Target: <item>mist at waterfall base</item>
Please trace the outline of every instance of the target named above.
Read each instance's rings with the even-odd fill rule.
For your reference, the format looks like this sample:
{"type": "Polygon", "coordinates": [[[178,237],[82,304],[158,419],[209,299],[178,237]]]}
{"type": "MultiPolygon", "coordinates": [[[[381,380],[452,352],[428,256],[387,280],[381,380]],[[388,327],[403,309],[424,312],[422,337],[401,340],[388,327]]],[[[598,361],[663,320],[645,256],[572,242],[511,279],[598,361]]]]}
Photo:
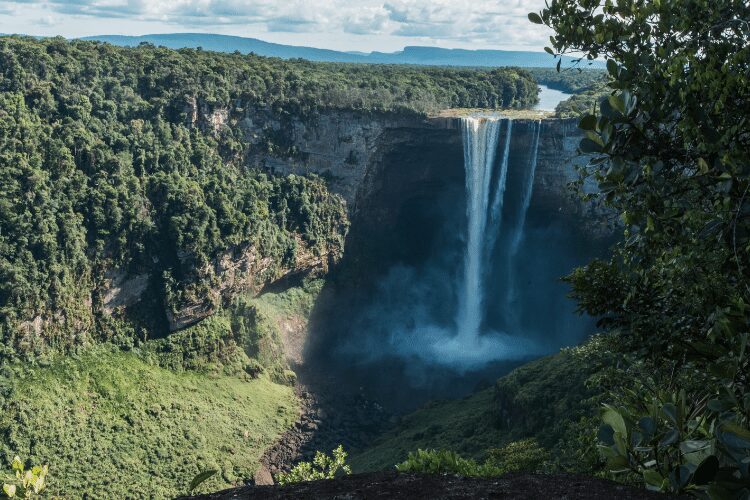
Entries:
{"type": "MultiPolygon", "coordinates": [[[[414,239],[419,237],[422,220],[438,221],[426,257],[393,263],[377,280],[370,293],[341,313],[340,327],[348,332],[335,347],[336,357],[346,363],[347,374],[340,379],[367,386],[379,397],[404,408],[435,397],[457,397],[473,390],[479,381],[490,381],[526,361],[577,343],[592,331],[592,319],[575,314],[575,303],[566,297],[569,287],[559,279],[592,256],[587,243],[549,213],[535,213],[532,196],[538,144],[543,125],[539,121],[531,124],[529,147],[525,155],[508,156],[514,130],[512,120],[485,117],[463,119],[465,185],[446,192],[439,198],[411,210],[429,212],[428,217],[411,214],[414,239]]],[[[402,245],[409,246],[408,227],[402,245]]]]}

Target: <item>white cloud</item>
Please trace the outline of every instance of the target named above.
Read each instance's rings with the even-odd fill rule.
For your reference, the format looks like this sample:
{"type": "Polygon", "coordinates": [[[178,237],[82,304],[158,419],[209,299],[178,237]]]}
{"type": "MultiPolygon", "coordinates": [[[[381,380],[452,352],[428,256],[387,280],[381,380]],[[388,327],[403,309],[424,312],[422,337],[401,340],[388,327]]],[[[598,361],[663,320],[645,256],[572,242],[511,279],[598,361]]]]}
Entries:
{"type": "Polygon", "coordinates": [[[14,6],[14,17],[24,16],[24,12],[34,13],[34,19],[66,20],[69,27],[74,20],[121,20],[129,26],[168,26],[173,31],[196,29],[203,31],[251,30],[256,33],[270,33],[346,35],[343,39],[364,35],[371,35],[433,45],[470,47],[474,44],[483,48],[519,45],[541,49],[549,32],[527,21],[526,14],[543,6],[543,0],[222,0],[0,0],[0,13],[14,6]]]}

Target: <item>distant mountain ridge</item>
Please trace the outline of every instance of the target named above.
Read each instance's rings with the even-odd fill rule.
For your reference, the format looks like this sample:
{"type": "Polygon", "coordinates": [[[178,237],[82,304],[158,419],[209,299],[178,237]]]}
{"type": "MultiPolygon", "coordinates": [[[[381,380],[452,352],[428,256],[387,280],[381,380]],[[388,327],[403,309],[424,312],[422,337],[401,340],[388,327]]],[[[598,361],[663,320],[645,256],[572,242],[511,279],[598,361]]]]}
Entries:
{"type": "MultiPolygon", "coordinates": [[[[144,42],[175,49],[201,47],[208,51],[252,53],[264,56],[277,57],[286,59],[299,58],[315,61],[357,63],[404,64],[442,66],[495,67],[509,66],[524,67],[552,67],[557,62],[546,52],[520,51],[451,49],[417,46],[407,46],[402,51],[390,53],[380,52],[363,53],[359,52],[347,52],[309,47],[288,45],[266,42],[258,39],[224,35],[188,33],[176,33],[174,34],[157,34],[137,36],[113,35],[105,35],[86,37],[81,39],[101,41],[120,46],[136,46],[144,42]]],[[[569,57],[563,57],[563,66],[569,65],[576,59],[569,57]]],[[[596,62],[590,67],[602,67],[601,62],[596,62]]]]}

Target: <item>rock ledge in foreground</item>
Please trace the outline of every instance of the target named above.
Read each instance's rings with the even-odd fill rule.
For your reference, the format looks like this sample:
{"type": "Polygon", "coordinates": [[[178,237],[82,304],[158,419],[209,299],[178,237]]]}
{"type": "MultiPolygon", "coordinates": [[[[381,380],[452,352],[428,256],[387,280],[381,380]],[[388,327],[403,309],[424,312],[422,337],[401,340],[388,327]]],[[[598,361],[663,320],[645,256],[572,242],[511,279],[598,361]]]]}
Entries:
{"type": "Polygon", "coordinates": [[[209,500],[220,499],[269,499],[348,499],[464,499],[580,499],[584,500],[603,499],[609,500],[622,499],[665,499],[670,497],[605,480],[581,475],[551,474],[512,474],[490,479],[466,478],[450,475],[399,474],[395,472],[364,473],[334,479],[310,482],[286,486],[246,486],[192,498],[209,500]]]}

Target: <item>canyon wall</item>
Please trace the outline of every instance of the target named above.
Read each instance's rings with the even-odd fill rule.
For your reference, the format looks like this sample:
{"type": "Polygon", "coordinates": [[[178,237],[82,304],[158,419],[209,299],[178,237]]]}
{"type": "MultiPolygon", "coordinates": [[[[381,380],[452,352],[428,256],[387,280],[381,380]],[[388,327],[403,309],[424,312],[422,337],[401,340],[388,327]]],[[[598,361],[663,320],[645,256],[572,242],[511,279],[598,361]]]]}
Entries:
{"type": "MultiPolygon", "coordinates": [[[[233,110],[213,109],[191,100],[184,114],[192,125],[220,134],[225,127],[243,135],[249,146],[244,158],[245,165],[278,175],[314,173],[326,179],[330,189],[345,199],[352,226],[347,242],[348,262],[344,270],[384,268],[394,261],[416,259],[428,252],[434,236],[430,228],[447,215],[435,207],[437,199],[454,199],[460,206],[464,179],[463,150],[459,118],[428,118],[408,113],[370,113],[351,111],[326,111],[310,116],[281,116],[269,109],[245,108],[238,102],[233,110]],[[410,249],[393,242],[414,241],[410,249]]],[[[543,219],[551,213],[562,214],[569,222],[587,230],[594,237],[603,234],[601,216],[572,195],[567,184],[576,179],[576,148],[581,136],[573,120],[543,120],[530,216],[543,219]]],[[[334,256],[312,257],[301,244],[298,261],[273,276],[260,276],[268,265],[253,249],[229,249],[211,264],[211,285],[215,290],[211,303],[188,304],[180,311],[165,311],[167,329],[175,330],[191,324],[213,313],[221,302],[242,291],[256,292],[269,282],[283,278],[290,273],[325,271],[335,260],[334,256]]],[[[151,287],[152,277],[147,274],[131,274],[113,268],[97,286],[103,313],[110,315],[142,307],[141,300],[151,287]]],[[[532,120],[514,120],[509,176],[526,164],[523,160],[529,149],[532,120]]],[[[22,329],[38,333],[43,322],[40,317],[21,324],[22,329]]],[[[345,272],[344,276],[357,281],[355,274],[345,272]]]]}
{"type": "MultiPolygon", "coordinates": [[[[323,112],[313,119],[291,118],[287,123],[274,119],[258,119],[264,115],[256,110],[253,119],[246,115],[240,122],[248,139],[257,141],[271,132],[281,133],[292,154],[284,155],[261,152],[247,156],[248,165],[279,174],[316,174],[327,178],[331,189],[346,200],[350,215],[356,215],[368,200],[387,184],[397,191],[392,194],[398,199],[398,191],[405,189],[403,182],[411,183],[411,190],[424,191],[447,175],[455,180],[463,177],[463,160],[460,118],[425,118],[414,115],[389,113],[323,112]],[[401,180],[379,178],[385,171],[401,180]],[[401,163],[390,168],[388,162],[401,163]],[[415,153],[423,158],[414,160],[415,153]]],[[[585,162],[577,153],[577,146],[583,136],[574,119],[543,119],[539,145],[537,169],[532,196],[534,211],[554,211],[568,214],[597,234],[603,231],[601,212],[582,202],[570,191],[569,184],[577,179],[576,165],[585,162]]],[[[525,168],[522,158],[530,148],[532,119],[515,119],[511,147],[511,168],[525,168]]]]}

